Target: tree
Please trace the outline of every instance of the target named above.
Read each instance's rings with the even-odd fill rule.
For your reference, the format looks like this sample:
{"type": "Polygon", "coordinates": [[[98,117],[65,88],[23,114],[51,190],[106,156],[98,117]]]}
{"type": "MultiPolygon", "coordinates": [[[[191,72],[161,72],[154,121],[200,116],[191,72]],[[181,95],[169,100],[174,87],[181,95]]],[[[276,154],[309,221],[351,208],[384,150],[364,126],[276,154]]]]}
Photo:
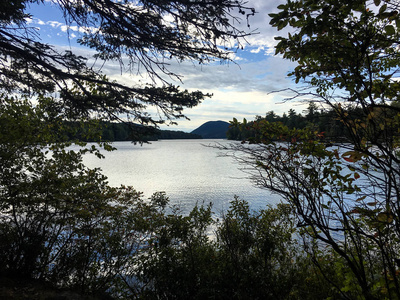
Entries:
{"type": "Polygon", "coordinates": [[[137,259],[149,248],[149,241],[159,227],[165,226],[165,197],[157,195],[149,202],[142,199],[141,194],[130,187],[113,188],[108,185],[105,177],[96,169],[87,169],[82,162],[82,154],[90,152],[102,157],[96,146],[88,147],[79,141],[71,141],[71,137],[79,136],[83,140],[98,141],[108,151],[112,146],[101,141],[102,121],[115,121],[126,117],[129,121],[144,126],[131,126],[139,131],[132,139],[140,139],[148,128],[182,117],[183,107],[192,107],[208,96],[198,91],[188,92],[168,83],[166,77],[180,77],[168,70],[169,60],[194,60],[205,63],[213,59],[229,59],[229,50],[240,46],[247,34],[231,25],[233,20],[237,21],[236,12],[247,17],[255,13],[240,1],[124,1],[92,0],[74,1],[55,0],[50,3],[59,7],[68,26],[79,26],[84,31],[78,43],[93,50],[95,58],[105,63],[115,61],[129,66],[131,72],[143,71],[154,79],[153,84],[128,86],[111,80],[98,69],[88,66],[85,59],[69,51],[61,52],[54,46],[41,42],[39,33],[27,23],[27,6],[31,4],[49,5],[49,1],[31,0],[1,1],[0,8],[0,247],[0,276],[8,278],[47,281],[57,286],[79,289],[84,293],[107,292],[117,296],[133,298],[143,288],[138,281],[137,259]],[[158,108],[158,116],[153,116],[147,111],[150,106],[158,108]],[[82,148],[68,149],[75,142],[82,148]]]}
{"type": "MultiPolygon", "coordinates": [[[[247,18],[255,13],[254,9],[246,7],[242,1],[231,0],[217,1],[118,1],[98,0],[70,1],[56,0],[51,3],[59,7],[68,26],[78,26],[83,32],[78,41],[80,45],[92,49],[95,58],[104,62],[117,61],[123,66],[127,65],[130,72],[144,72],[154,79],[154,83],[142,87],[138,84],[131,86],[112,81],[98,69],[88,66],[84,58],[70,51],[60,52],[55,46],[42,43],[38,31],[27,24],[27,19],[32,17],[26,13],[27,6],[31,4],[50,5],[37,0],[2,1],[0,20],[0,89],[9,93],[21,93],[31,95],[58,93],[59,102],[63,104],[66,118],[75,118],[92,116],[94,112],[105,119],[116,120],[125,115],[132,121],[145,125],[155,125],[183,117],[182,111],[184,107],[193,107],[209,95],[198,91],[190,92],[168,83],[165,76],[180,78],[178,74],[169,71],[168,66],[171,60],[183,61],[188,59],[205,63],[215,58],[224,60],[229,59],[229,50],[240,46],[248,34],[236,28],[232,21],[239,21],[238,15],[243,15],[247,18]],[[145,110],[150,106],[157,107],[160,117],[150,116],[145,110]],[[157,79],[162,85],[156,84],[157,79]]],[[[143,130],[147,127],[135,127],[143,130]]]]}
{"type": "Polygon", "coordinates": [[[266,113],[265,119],[270,122],[274,122],[278,117],[274,111],[270,111],[266,113]]]}
{"type": "Polygon", "coordinates": [[[89,150],[68,151],[59,130],[63,124],[61,115],[52,110],[52,114],[47,113],[47,105],[52,105],[52,99],[39,99],[39,104],[34,109],[29,102],[3,97],[0,103],[0,139],[1,168],[0,187],[0,246],[0,276],[14,280],[38,280],[50,282],[57,287],[72,287],[84,293],[103,292],[118,285],[118,274],[125,273],[132,268],[132,253],[143,244],[144,229],[133,219],[140,217],[146,218],[145,209],[139,193],[130,188],[112,188],[107,185],[105,177],[96,169],[90,170],[82,164],[82,155],[89,150]],[[46,142],[53,142],[50,148],[46,142]],[[39,140],[45,138],[46,144],[39,140]]]}
{"type": "MultiPolygon", "coordinates": [[[[318,299],[325,295],[338,295],[329,288],[320,288],[320,272],[308,264],[309,260],[299,251],[298,242],[293,236],[295,221],[288,205],[280,205],[253,213],[245,201],[235,199],[220,222],[214,220],[210,206],[197,206],[186,216],[168,206],[168,200],[164,193],[156,193],[149,199],[143,199],[142,194],[129,187],[110,187],[98,169],[89,169],[82,164],[82,155],[90,151],[97,153],[95,148],[81,148],[72,152],[68,135],[70,127],[63,120],[62,111],[51,110],[51,115],[47,107],[55,107],[54,98],[37,98],[38,103],[35,107],[27,100],[4,97],[0,103],[0,164],[2,172],[0,178],[0,280],[22,284],[35,280],[52,284],[56,287],[76,291],[82,296],[103,294],[119,299],[206,299],[214,297],[221,299],[285,299],[289,298],[318,299]],[[210,231],[215,230],[215,239],[210,238],[210,231]],[[66,132],[65,136],[60,136],[59,132],[66,132]]],[[[97,135],[98,126],[89,130],[86,122],[83,128],[87,138],[92,134],[97,135]]]]}
{"type": "Polygon", "coordinates": [[[305,245],[317,265],[321,266],[321,256],[330,253],[335,259],[333,268],[344,280],[335,282],[329,275],[325,277],[346,298],[361,297],[367,299],[400,299],[400,289],[398,256],[400,245],[399,174],[399,110],[397,104],[400,85],[397,79],[400,62],[399,41],[400,27],[399,6],[396,1],[290,1],[279,6],[280,12],[271,15],[271,25],[279,29],[290,27],[296,30],[285,37],[278,37],[276,52],[298,64],[291,74],[297,82],[304,81],[311,85],[308,92],[293,90],[295,97],[308,97],[335,111],[335,117],[347,128],[346,141],[334,147],[324,142],[322,133],[307,128],[300,130],[266,122],[257,125],[258,135],[251,142],[258,146],[235,145],[236,149],[243,154],[237,157],[245,164],[254,168],[253,175],[258,184],[279,194],[291,205],[298,220],[300,232],[306,241],[305,245]],[[272,142],[277,135],[281,138],[279,143],[272,142]]]}
{"type": "Polygon", "coordinates": [[[308,107],[306,111],[305,110],[306,114],[305,117],[307,121],[311,123],[315,123],[316,122],[319,115],[318,111],[318,107],[317,106],[314,102],[310,102],[308,107]]]}
{"type": "Polygon", "coordinates": [[[142,279],[148,288],[142,294],[147,299],[210,299],[317,299],[329,295],[337,295],[328,288],[319,287],[320,280],[317,270],[310,268],[307,257],[300,252],[296,241],[292,236],[294,225],[290,209],[287,205],[280,205],[255,212],[250,210],[248,203],[236,198],[220,222],[213,222],[210,207],[197,207],[187,216],[169,216],[167,224],[160,228],[153,242],[156,246],[149,253],[149,257],[142,266],[142,279]],[[216,239],[210,239],[208,230],[210,225],[214,228],[216,239]],[[315,290],[306,286],[308,282],[319,288],[315,290]]]}

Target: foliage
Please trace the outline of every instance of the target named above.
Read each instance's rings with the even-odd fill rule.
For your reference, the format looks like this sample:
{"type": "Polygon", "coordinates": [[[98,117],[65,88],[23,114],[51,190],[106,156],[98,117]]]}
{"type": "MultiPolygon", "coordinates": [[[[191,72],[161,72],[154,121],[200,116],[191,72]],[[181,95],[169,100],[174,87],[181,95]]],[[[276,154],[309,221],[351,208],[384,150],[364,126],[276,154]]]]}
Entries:
{"type": "MultiPolygon", "coordinates": [[[[62,113],[57,113],[56,104],[52,98],[39,98],[36,107],[24,99],[3,97],[0,107],[0,147],[2,172],[0,178],[0,277],[17,282],[28,282],[33,279],[49,283],[58,288],[68,288],[83,295],[106,294],[119,299],[145,298],[149,299],[156,298],[201,299],[215,297],[222,299],[260,298],[267,294],[270,299],[283,299],[292,297],[327,294],[303,288],[304,283],[300,273],[307,276],[313,283],[319,280],[305,258],[297,252],[296,243],[292,238],[293,224],[288,207],[284,205],[258,212],[250,212],[248,204],[239,200],[234,201],[231,208],[219,223],[212,220],[211,207],[196,206],[186,217],[168,207],[168,200],[163,193],[157,193],[147,202],[140,194],[130,187],[115,188],[108,186],[106,179],[97,169],[87,169],[82,162],[82,155],[91,151],[100,155],[95,148],[72,146],[68,136],[69,131],[75,132],[76,128],[63,120],[62,113]],[[212,239],[212,227],[216,232],[216,239],[212,239]],[[47,106],[54,107],[49,115],[47,106]],[[41,138],[52,143],[41,142],[41,138]],[[253,282],[259,283],[255,289],[253,282]]],[[[96,125],[93,131],[84,129],[85,133],[99,134],[96,125]]],[[[107,150],[111,145],[104,144],[107,150]]]]}
{"type": "MultiPolygon", "coordinates": [[[[232,121],[227,133],[228,140],[242,140],[254,138],[258,134],[256,129],[257,125],[253,123],[268,121],[270,123],[280,123],[290,129],[298,128],[299,129],[309,128],[323,133],[325,141],[332,142],[344,140],[348,139],[348,134],[345,125],[338,120],[336,114],[335,109],[326,109],[319,107],[313,102],[311,102],[304,115],[300,113],[296,113],[294,109],[290,109],[287,114],[285,113],[281,116],[277,115],[273,110],[266,113],[265,117],[260,116],[256,116],[254,121],[246,121],[247,126],[243,126],[239,128],[237,120],[232,121]]],[[[353,115],[357,113],[358,109],[349,107],[346,111],[349,115],[353,115]]]]}
{"type": "Polygon", "coordinates": [[[108,186],[106,179],[97,169],[88,169],[82,163],[82,155],[88,151],[86,147],[74,148],[58,134],[58,126],[67,126],[59,114],[47,115],[47,105],[55,105],[52,98],[41,98],[34,108],[28,100],[4,97],[0,107],[1,137],[2,170],[0,181],[1,190],[0,199],[0,277],[20,282],[33,279],[51,283],[58,288],[69,288],[83,295],[106,294],[119,299],[143,298],[148,299],[201,299],[215,297],[219,299],[298,299],[313,299],[332,293],[327,289],[312,290],[306,287],[306,283],[318,283],[321,279],[303,255],[299,252],[297,242],[293,239],[294,225],[289,205],[282,205],[257,212],[251,212],[246,202],[236,199],[221,221],[213,221],[211,207],[197,206],[185,217],[179,211],[168,207],[168,200],[164,193],[155,193],[149,201],[143,199],[140,193],[129,187],[115,188],[108,186]],[[38,142],[40,135],[54,142],[50,145],[38,142]]]}
{"type": "Polygon", "coordinates": [[[120,276],[133,266],[132,255],[144,244],[146,227],[134,221],[138,216],[145,218],[155,214],[155,208],[145,203],[138,192],[126,187],[112,188],[107,185],[106,178],[96,169],[87,169],[82,163],[82,156],[88,149],[74,151],[65,147],[70,143],[64,143],[58,133],[58,126],[66,125],[58,115],[48,115],[47,105],[52,105],[51,99],[42,99],[39,105],[34,108],[25,100],[3,98],[0,108],[1,132],[0,137],[1,168],[0,221],[1,275],[19,280],[30,279],[49,281],[58,286],[68,286],[85,293],[96,291],[106,291],[112,287],[119,286],[120,276]],[[39,143],[42,138],[53,142],[50,147],[45,143],[39,143]]]}
{"type": "Polygon", "coordinates": [[[310,84],[310,91],[294,91],[294,98],[309,98],[332,110],[336,119],[341,122],[346,130],[346,143],[340,143],[333,147],[321,140],[322,134],[313,128],[293,129],[279,123],[272,123],[265,120],[251,124],[235,122],[238,129],[249,127],[254,131],[253,138],[248,140],[252,145],[242,144],[233,146],[237,151],[237,158],[254,170],[253,175],[258,184],[279,194],[291,205],[304,241],[304,246],[323,275],[345,299],[400,299],[398,254],[400,245],[398,225],[400,220],[399,209],[399,118],[398,99],[399,83],[397,79],[400,62],[398,43],[400,24],[398,3],[394,1],[290,1],[279,6],[279,12],[271,15],[271,24],[277,28],[291,27],[296,30],[285,37],[277,37],[276,53],[298,63],[292,74],[297,82],[304,81],[310,84]],[[326,268],[328,256],[334,258],[330,268],[326,268]],[[332,269],[336,276],[332,277],[332,269]]]}
{"type": "Polygon", "coordinates": [[[197,207],[186,217],[170,216],[168,224],[160,229],[149,257],[142,266],[143,281],[148,283],[147,288],[143,294],[146,299],[289,299],[316,299],[335,294],[331,290],[320,286],[321,281],[318,270],[314,269],[307,258],[300,252],[296,241],[293,237],[294,226],[289,207],[284,205],[255,212],[250,211],[248,203],[239,199],[235,199],[221,221],[212,221],[209,208],[197,207]],[[215,229],[216,239],[210,239],[210,232],[206,230],[211,225],[215,229]],[[310,288],[309,283],[320,287],[317,289],[310,288]]]}
{"type": "MultiPolygon", "coordinates": [[[[70,148],[69,137],[77,134],[95,140],[100,134],[99,121],[117,119],[123,113],[139,124],[154,125],[183,116],[181,109],[195,105],[206,95],[181,90],[165,83],[163,75],[176,76],[166,69],[170,55],[177,60],[195,59],[203,63],[215,57],[224,59],[228,53],[218,48],[217,42],[243,38],[246,34],[232,27],[229,20],[233,8],[245,15],[255,13],[237,1],[140,1],[135,7],[128,1],[53,1],[64,13],[67,24],[98,29],[83,33],[79,43],[95,50],[97,58],[106,61],[127,59],[132,67],[139,66],[166,84],[130,87],[114,82],[86,65],[84,59],[70,52],[58,53],[54,47],[41,43],[26,22],[25,6],[38,0],[2,2],[0,12],[1,89],[0,118],[0,275],[18,279],[37,279],[90,294],[103,291],[117,298],[192,299],[216,298],[223,299],[318,299],[328,297],[350,299],[400,299],[399,266],[399,135],[398,76],[399,6],[395,1],[291,1],[279,7],[280,12],[271,15],[271,24],[279,29],[289,26],[296,28],[295,34],[278,38],[277,52],[299,64],[292,74],[298,82],[306,79],[314,89],[309,93],[298,92],[296,96],[317,97],[346,129],[347,142],[336,148],[323,142],[321,133],[312,126],[293,128],[300,116],[289,110],[286,126],[273,112],[253,123],[234,122],[238,131],[250,130],[252,136],[243,136],[249,143],[233,145],[238,159],[254,170],[253,176],[257,183],[281,195],[288,202],[257,212],[251,212],[247,203],[236,199],[221,221],[213,221],[210,207],[197,206],[187,217],[168,209],[168,200],[163,193],[155,194],[148,202],[131,187],[111,188],[99,170],[86,168],[82,163],[82,155],[88,152],[101,156],[96,148],[70,148]],[[145,112],[149,105],[157,106],[162,115],[158,121],[145,112]],[[215,230],[216,239],[210,239],[210,228],[215,230]],[[174,23],[165,22],[165,16],[173,17],[174,23]],[[79,121],[77,126],[65,121],[79,121]],[[27,97],[34,97],[34,104],[27,97]]],[[[310,106],[306,125],[315,122],[315,108],[310,106]]],[[[106,150],[113,149],[108,143],[101,143],[106,150]]]]}
{"type": "MultiPolygon", "coordinates": [[[[4,97],[0,107],[1,138],[2,170],[0,181],[1,190],[0,199],[0,277],[17,282],[25,282],[33,279],[51,284],[59,288],[70,289],[82,295],[106,294],[117,299],[201,299],[214,297],[220,299],[316,299],[339,294],[322,284],[322,273],[310,264],[309,258],[302,253],[295,231],[295,224],[290,206],[282,204],[255,212],[250,210],[248,203],[238,199],[232,202],[231,207],[220,219],[214,221],[211,206],[197,206],[185,217],[179,210],[168,206],[168,199],[164,193],[156,193],[148,201],[130,187],[115,188],[108,186],[106,179],[97,169],[88,169],[82,163],[82,155],[90,151],[97,153],[95,149],[73,146],[68,141],[68,135],[60,136],[58,126],[65,126],[61,132],[69,132],[68,123],[64,122],[60,114],[48,115],[46,107],[55,105],[52,98],[41,98],[34,108],[28,100],[4,97]],[[52,144],[39,143],[41,135],[52,144]]],[[[329,257],[325,257],[324,267],[331,270],[329,257]]],[[[338,282],[342,279],[333,274],[331,278],[338,282]]]]}
{"type": "Polygon", "coordinates": [[[289,207],[281,203],[275,208],[269,207],[268,209],[255,212],[251,212],[246,202],[237,199],[231,203],[231,208],[223,218],[221,226],[217,229],[217,234],[221,274],[224,279],[222,287],[227,299],[244,299],[248,298],[255,299],[284,299],[310,297],[309,290],[302,292],[303,279],[300,274],[307,274],[308,270],[303,270],[301,264],[304,259],[299,251],[298,244],[293,238],[294,226],[289,207]]]}
{"type": "MultiPolygon", "coordinates": [[[[143,200],[140,193],[129,187],[115,188],[108,186],[106,179],[97,169],[87,169],[82,162],[82,155],[89,152],[102,157],[96,146],[88,147],[78,140],[99,140],[102,122],[126,119],[141,126],[133,126],[132,140],[140,140],[150,127],[183,117],[183,108],[195,106],[208,95],[198,91],[190,92],[168,83],[166,78],[180,76],[167,69],[171,61],[195,60],[202,64],[216,59],[229,60],[230,51],[241,44],[247,34],[231,24],[238,22],[237,12],[247,18],[254,14],[254,10],[245,6],[242,1],[103,1],[99,0],[63,1],[16,0],[0,2],[0,252],[0,276],[8,278],[47,281],[57,286],[73,288],[83,293],[106,292],[116,297],[138,297],[138,293],[143,287],[138,283],[137,259],[146,259],[146,252],[155,233],[169,221],[163,210],[166,204],[165,197],[157,194],[151,202],[143,200]],[[55,46],[43,43],[39,31],[28,24],[31,17],[27,12],[29,5],[53,5],[60,9],[67,26],[80,27],[79,45],[91,49],[95,59],[102,63],[118,62],[124,71],[143,74],[154,79],[150,85],[128,85],[111,80],[94,66],[87,65],[87,59],[69,50],[62,52],[55,46]],[[156,108],[157,114],[150,115],[150,107],[156,108]]],[[[111,145],[100,141],[100,146],[111,151],[111,145]]]]}
{"type": "MultiPolygon", "coordinates": [[[[193,107],[209,95],[199,91],[189,92],[167,82],[167,77],[180,78],[179,74],[173,73],[168,67],[172,61],[195,60],[202,64],[215,59],[228,60],[231,49],[240,46],[245,37],[249,34],[238,29],[232,23],[241,21],[236,15],[243,15],[247,19],[255,13],[253,9],[246,7],[242,1],[165,1],[112,1],[96,0],[70,1],[58,0],[50,1],[26,0],[1,2],[0,7],[0,92],[24,94],[29,96],[44,95],[55,97],[65,110],[65,117],[75,120],[84,117],[96,116],[110,120],[117,120],[125,117],[131,121],[145,126],[133,128],[138,131],[146,130],[147,125],[156,126],[167,121],[173,123],[175,119],[184,117],[182,112],[185,107],[193,107]],[[29,5],[52,5],[59,8],[67,26],[80,28],[79,45],[91,49],[94,58],[102,63],[117,62],[121,65],[121,70],[150,76],[154,82],[143,86],[139,82],[132,86],[113,81],[101,72],[101,69],[87,64],[87,59],[74,53],[70,50],[61,53],[55,46],[43,43],[38,30],[27,23],[33,17],[27,13],[29,5]],[[158,113],[154,116],[149,114],[149,107],[155,107],[158,113]]],[[[140,132],[133,137],[140,138],[140,132]]]]}

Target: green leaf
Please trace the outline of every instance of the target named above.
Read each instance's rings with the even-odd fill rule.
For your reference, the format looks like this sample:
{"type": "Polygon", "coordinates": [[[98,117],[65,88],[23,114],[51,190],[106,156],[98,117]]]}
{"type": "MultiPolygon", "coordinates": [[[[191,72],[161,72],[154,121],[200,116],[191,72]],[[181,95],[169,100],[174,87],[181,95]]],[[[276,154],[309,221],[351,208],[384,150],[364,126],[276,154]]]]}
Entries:
{"type": "Polygon", "coordinates": [[[389,35],[394,35],[396,33],[395,29],[393,25],[387,25],[385,28],[386,33],[389,35]]]}
{"type": "Polygon", "coordinates": [[[378,214],[377,218],[379,222],[381,222],[388,223],[388,224],[392,223],[394,219],[394,215],[390,212],[382,212],[378,214]]]}
{"type": "Polygon", "coordinates": [[[386,10],[387,9],[387,5],[385,3],[384,6],[383,4],[379,10],[379,14],[383,14],[386,10]]]}
{"type": "Polygon", "coordinates": [[[368,196],[365,195],[361,197],[356,200],[358,202],[362,201],[368,196]]]}

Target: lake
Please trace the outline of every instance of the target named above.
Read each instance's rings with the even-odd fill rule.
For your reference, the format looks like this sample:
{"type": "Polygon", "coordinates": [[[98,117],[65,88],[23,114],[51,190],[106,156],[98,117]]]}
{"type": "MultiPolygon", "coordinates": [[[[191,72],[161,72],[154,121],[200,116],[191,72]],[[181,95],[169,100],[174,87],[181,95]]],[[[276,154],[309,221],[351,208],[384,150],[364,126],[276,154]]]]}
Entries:
{"type": "Polygon", "coordinates": [[[233,200],[235,195],[249,202],[252,209],[262,208],[269,204],[274,204],[279,201],[279,197],[270,193],[266,190],[255,187],[244,172],[240,170],[240,166],[230,157],[221,157],[222,151],[204,145],[228,144],[233,141],[219,140],[162,140],[150,144],[136,145],[130,142],[116,142],[112,145],[119,150],[111,152],[103,152],[105,159],[99,159],[93,155],[85,155],[84,162],[89,167],[100,167],[103,174],[108,177],[109,184],[113,186],[128,185],[132,186],[137,190],[143,192],[146,198],[156,191],[165,191],[170,200],[170,204],[179,205],[184,213],[190,211],[196,203],[213,203],[213,211],[218,214],[225,210],[229,207],[229,202],[233,200]]]}

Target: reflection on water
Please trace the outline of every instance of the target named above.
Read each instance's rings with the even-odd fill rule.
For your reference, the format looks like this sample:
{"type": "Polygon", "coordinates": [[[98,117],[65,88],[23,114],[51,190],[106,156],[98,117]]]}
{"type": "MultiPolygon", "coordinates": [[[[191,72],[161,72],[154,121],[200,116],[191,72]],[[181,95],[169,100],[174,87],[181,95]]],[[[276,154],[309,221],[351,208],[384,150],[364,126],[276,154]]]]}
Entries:
{"type": "Polygon", "coordinates": [[[280,199],[265,190],[254,187],[244,173],[238,169],[239,167],[230,157],[218,157],[219,150],[203,146],[217,143],[227,143],[231,141],[219,140],[163,140],[141,146],[126,142],[116,142],[112,145],[119,150],[105,153],[106,158],[101,160],[92,155],[86,156],[84,162],[89,167],[100,167],[112,186],[131,185],[137,190],[143,192],[146,197],[157,191],[165,191],[170,199],[171,203],[180,205],[183,211],[189,211],[196,203],[213,203],[213,210],[217,213],[228,208],[229,202],[233,200],[235,195],[249,202],[252,208],[259,208],[269,204],[274,204],[280,199]]]}

